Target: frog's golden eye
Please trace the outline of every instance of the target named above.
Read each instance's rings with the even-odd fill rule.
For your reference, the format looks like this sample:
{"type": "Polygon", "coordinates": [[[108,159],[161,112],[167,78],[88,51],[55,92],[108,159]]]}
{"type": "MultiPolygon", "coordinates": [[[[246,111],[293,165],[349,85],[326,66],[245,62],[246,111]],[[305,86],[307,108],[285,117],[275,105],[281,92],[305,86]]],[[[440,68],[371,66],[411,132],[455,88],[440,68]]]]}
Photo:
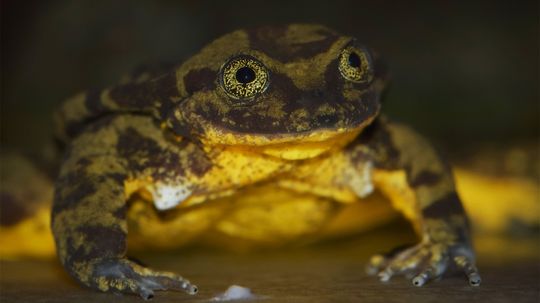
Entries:
{"type": "Polygon", "coordinates": [[[349,46],[343,50],[340,56],[339,61],[339,69],[343,77],[350,81],[358,83],[369,83],[373,78],[373,72],[371,66],[371,59],[367,51],[357,48],[358,47],[349,46]]]}
{"type": "Polygon", "coordinates": [[[231,98],[244,100],[253,98],[262,93],[267,89],[269,81],[269,74],[267,68],[258,60],[250,56],[243,55],[232,58],[224,64],[221,70],[221,84],[226,92],[231,98]]]}

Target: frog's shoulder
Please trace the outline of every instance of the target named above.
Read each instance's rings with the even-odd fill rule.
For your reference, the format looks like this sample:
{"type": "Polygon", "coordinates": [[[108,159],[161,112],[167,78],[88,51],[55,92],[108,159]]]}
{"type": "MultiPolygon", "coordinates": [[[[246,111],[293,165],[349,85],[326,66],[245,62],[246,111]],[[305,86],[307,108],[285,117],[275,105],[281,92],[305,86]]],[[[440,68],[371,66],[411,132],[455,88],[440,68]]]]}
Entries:
{"type": "Polygon", "coordinates": [[[90,89],[77,94],[64,101],[55,113],[55,131],[58,138],[62,141],[67,141],[75,136],[87,125],[107,115],[129,113],[147,115],[160,118],[162,112],[166,112],[173,102],[179,100],[180,96],[177,87],[175,68],[180,64],[170,63],[160,63],[151,65],[140,65],[130,73],[122,77],[117,84],[104,88],[90,89]]]}

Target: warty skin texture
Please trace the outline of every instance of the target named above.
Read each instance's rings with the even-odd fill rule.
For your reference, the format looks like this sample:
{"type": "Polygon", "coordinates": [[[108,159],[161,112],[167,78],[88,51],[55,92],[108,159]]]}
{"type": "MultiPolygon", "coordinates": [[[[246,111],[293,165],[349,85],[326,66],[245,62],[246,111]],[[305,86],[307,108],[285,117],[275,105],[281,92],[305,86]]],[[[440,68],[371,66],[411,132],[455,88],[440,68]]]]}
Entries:
{"type": "MultiPolygon", "coordinates": [[[[152,270],[127,260],[128,235],[138,243],[151,238],[153,228],[181,242],[211,227],[221,232],[246,238],[271,238],[281,232],[279,212],[265,222],[256,216],[260,214],[247,207],[226,218],[218,205],[250,204],[250,197],[263,196],[270,209],[279,207],[272,196],[295,202],[287,209],[297,211],[297,221],[289,225],[291,234],[298,237],[314,233],[320,223],[340,205],[357,203],[376,189],[388,196],[395,207],[411,220],[420,237],[420,243],[390,256],[374,256],[368,270],[384,280],[399,274],[412,274],[414,284],[420,286],[438,277],[453,263],[464,271],[472,286],[480,283],[471,246],[467,220],[454,186],[451,170],[427,142],[408,127],[395,123],[380,115],[380,96],[386,80],[386,72],[377,54],[353,39],[318,25],[290,25],[236,31],[215,40],[185,62],[166,70],[136,74],[123,82],[104,90],[85,92],[65,102],[57,114],[58,135],[67,143],[67,150],[57,182],[52,217],[52,227],[60,260],[68,272],[82,284],[98,290],[138,294],[144,298],[152,297],[154,290],[172,289],[195,293],[196,287],[176,274],[152,270]],[[154,203],[165,215],[149,220],[150,209],[128,202],[135,195],[154,203]],[[256,237],[240,227],[250,220],[269,223],[270,229],[260,229],[256,237]],[[190,224],[181,221],[199,209],[208,211],[191,217],[190,224]],[[242,77],[235,76],[242,66],[252,68],[242,77]],[[245,83],[237,83],[238,79],[252,80],[245,83]]],[[[164,236],[155,243],[171,242],[164,236]]]]}

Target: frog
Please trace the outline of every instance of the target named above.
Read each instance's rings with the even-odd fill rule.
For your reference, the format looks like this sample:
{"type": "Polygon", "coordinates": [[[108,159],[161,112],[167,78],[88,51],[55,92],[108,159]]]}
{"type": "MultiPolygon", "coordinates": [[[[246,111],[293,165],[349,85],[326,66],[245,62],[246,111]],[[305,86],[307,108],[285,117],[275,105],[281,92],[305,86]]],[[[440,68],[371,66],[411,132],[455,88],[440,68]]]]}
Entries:
{"type": "MultiPolygon", "coordinates": [[[[143,223],[137,225],[137,219],[153,210],[164,225],[171,223],[171,229],[163,229],[168,243],[182,242],[183,231],[172,231],[175,222],[194,209],[210,207],[218,200],[233,205],[236,199],[249,199],[255,203],[266,203],[265,209],[271,209],[286,200],[333,205],[360,205],[375,191],[380,191],[390,199],[392,205],[410,221],[420,239],[417,244],[374,256],[368,262],[367,271],[384,282],[395,276],[405,276],[417,287],[441,277],[450,267],[461,271],[473,287],[481,284],[470,234],[470,225],[455,186],[451,168],[426,139],[404,124],[393,121],[381,113],[381,98],[389,79],[387,67],[380,55],[357,39],[317,24],[290,24],[237,30],[218,38],[181,63],[137,72],[104,89],[88,90],[65,101],[56,112],[57,132],[66,149],[55,185],[51,222],[58,257],[65,270],[80,284],[98,291],[138,295],[145,299],[153,298],[155,291],[166,290],[197,294],[198,286],[176,273],[155,270],[128,257],[128,234],[150,228],[143,223]],[[148,202],[142,212],[133,212],[132,196],[148,202]]],[[[283,224],[285,228],[304,219],[297,217],[283,224]]]]}

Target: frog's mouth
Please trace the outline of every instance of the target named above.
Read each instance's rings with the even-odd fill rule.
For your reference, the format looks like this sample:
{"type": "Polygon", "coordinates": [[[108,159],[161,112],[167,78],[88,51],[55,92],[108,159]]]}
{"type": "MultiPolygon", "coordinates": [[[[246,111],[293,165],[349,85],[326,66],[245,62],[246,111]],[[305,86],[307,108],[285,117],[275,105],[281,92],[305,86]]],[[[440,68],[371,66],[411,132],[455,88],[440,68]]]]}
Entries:
{"type": "Polygon", "coordinates": [[[340,149],[355,139],[364,128],[371,123],[372,118],[353,128],[321,129],[303,133],[262,135],[260,134],[242,134],[215,128],[209,128],[205,130],[205,136],[201,140],[205,146],[221,146],[265,155],[275,157],[286,160],[300,160],[313,158],[331,150],[340,149]]]}
{"type": "MultiPolygon", "coordinates": [[[[349,131],[331,134],[320,134],[319,140],[309,141],[304,141],[279,143],[260,146],[252,146],[251,149],[252,149],[266,155],[276,157],[287,160],[299,160],[313,158],[318,156],[330,150],[340,149],[352,141],[359,134],[360,130],[349,131]],[[326,136],[330,136],[327,138],[323,138],[326,136]]],[[[313,140],[314,138],[309,138],[313,140]]]]}

